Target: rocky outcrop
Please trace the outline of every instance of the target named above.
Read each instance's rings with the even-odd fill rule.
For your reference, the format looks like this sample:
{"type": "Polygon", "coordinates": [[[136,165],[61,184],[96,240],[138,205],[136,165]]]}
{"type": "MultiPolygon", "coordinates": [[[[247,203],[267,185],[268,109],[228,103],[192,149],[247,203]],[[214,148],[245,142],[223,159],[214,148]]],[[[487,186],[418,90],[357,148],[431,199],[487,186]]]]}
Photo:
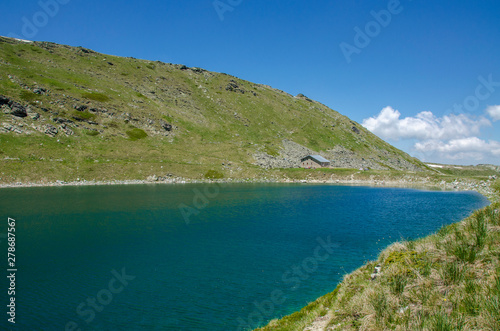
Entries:
{"type": "Polygon", "coordinates": [[[172,131],[172,125],[162,120],[160,122],[161,127],[166,131],[168,132],[172,131]]]}
{"type": "Polygon", "coordinates": [[[55,126],[48,124],[46,126],[45,124],[45,129],[44,133],[48,135],[53,137],[58,134],[58,130],[55,126]]]}
{"type": "Polygon", "coordinates": [[[234,80],[230,80],[225,89],[226,89],[226,91],[236,92],[244,94],[245,92],[245,90],[239,87],[238,83],[234,80]]]}
{"type": "Polygon", "coordinates": [[[381,265],[379,264],[376,266],[375,267],[373,272],[370,276],[370,277],[372,281],[376,279],[377,277],[381,275],[381,265]]]}
{"type": "Polygon", "coordinates": [[[0,96],[0,105],[6,114],[7,113],[13,115],[17,117],[28,117],[27,113],[26,108],[19,103],[16,102],[10,99],[3,96],[0,96]]]}
{"type": "Polygon", "coordinates": [[[324,153],[326,158],[330,160],[332,167],[343,168],[368,169],[386,169],[382,166],[375,160],[371,159],[366,159],[355,152],[340,145],[338,145],[333,148],[329,150],[324,153]]]}
{"type": "MultiPolygon", "coordinates": [[[[108,114],[108,110],[107,109],[93,108],[89,108],[89,111],[93,113],[97,113],[108,114]]],[[[113,113],[109,113],[110,117],[111,116],[115,115],[113,113]]]]}
{"type": "Polygon", "coordinates": [[[295,96],[295,98],[303,100],[310,102],[314,101],[312,100],[303,94],[301,93],[299,93],[299,94],[295,96]]]}
{"type": "Polygon", "coordinates": [[[267,169],[276,168],[295,168],[300,166],[300,160],[304,157],[311,154],[317,154],[317,153],[301,145],[289,140],[282,140],[282,147],[279,152],[279,156],[273,156],[268,154],[264,152],[259,152],[254,155],[255,164],[259,166],[267,169]]]}
{"type": "Polygon", "coordinates": [[[76,110],[82,112],[88,109],[88,106],[84,105],[75,105],[74,108],[76,110]]]}
{"type": "Polygon", "coordinates": [[[75,122],[73,121],[68,119],[55,117],[54,119],[53,117],[53,121],[57,123],[61,124],[65,123],[72,124],[75,122]]]}
{"type": "Polygon", "coordinates": [[[379,151],[378,157],[365,157],[340,145],[336,146],[332,149],[320,152],[312,150],[295,142],[288,140],[283,140],[281,149],[278,156],[269,155],[264,151],[257,152],[254,156],[255,164],[266,169],[277,168],[295,168],[300,167],[301,159],[308,155],[320,154],[331,162],[331,166],[335,168],[351,168],[364,170],[371,169],[378,170],[391,169],[402,170],[421,171],[421,168],[403,159],[397,155],[392,155],[386,151],[379,151]]]}
{"type": "Polygon", "coordinates": [[[0,131],[3,132],[14,132],[18,134],[23,134],[24,132],[17,126],[13,125],[9,123],[2,123],[2,127],[0,127],[0,131]]]}
{"type": "Polygon", "coordinates": [[[46,95],[48,92],[48,90],[44,88],[34,88],[33,91],[33,93],[40,95],[46,95]]]}
{"type": "Polygon", "coordinates": [[[74,131],[67,125],[65,124],[61,124],[60,127],[61,131],[65,133],[68,136],[74,135],[74,131]]]}

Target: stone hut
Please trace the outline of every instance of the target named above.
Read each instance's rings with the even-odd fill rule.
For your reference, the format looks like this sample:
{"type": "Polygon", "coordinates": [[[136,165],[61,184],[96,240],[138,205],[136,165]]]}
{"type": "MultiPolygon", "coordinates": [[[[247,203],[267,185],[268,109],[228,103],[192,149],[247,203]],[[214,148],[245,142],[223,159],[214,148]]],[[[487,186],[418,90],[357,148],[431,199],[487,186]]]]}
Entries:
{"type": "Polygon", "coordinates": [[[304,168],[316,168],[329,167],[331,163],[330,162],[330,161],[319,155],[309,155],[301,159],[301,167],[304,168]]]}

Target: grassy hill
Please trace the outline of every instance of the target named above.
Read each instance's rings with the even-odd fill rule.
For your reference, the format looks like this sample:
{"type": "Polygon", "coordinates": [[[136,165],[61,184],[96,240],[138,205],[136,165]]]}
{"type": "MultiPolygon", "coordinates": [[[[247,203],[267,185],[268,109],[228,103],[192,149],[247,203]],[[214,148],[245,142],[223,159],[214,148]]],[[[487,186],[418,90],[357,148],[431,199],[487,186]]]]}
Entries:
{"type": "Polygon", "coordinates": [[[386,143],[347,117],[303,95],[293,96],[268,86],[248,82],[229,75],[180,65],[100,54],[88,49],[45,42],[26,42],[0,37],[0,152],[1,182],[75,180],[144,179],[149,176],[171,174],[191,178],[202,178],[211,170],[216,177],[235,178],[260,177],[281,172],[268,169],[296,167],[300,157],[311,153],[320,154],[332,160],[335,166],[347,168],[367,167],[374,169],[419,171],[427,168],[424,164],[386,143]]]}

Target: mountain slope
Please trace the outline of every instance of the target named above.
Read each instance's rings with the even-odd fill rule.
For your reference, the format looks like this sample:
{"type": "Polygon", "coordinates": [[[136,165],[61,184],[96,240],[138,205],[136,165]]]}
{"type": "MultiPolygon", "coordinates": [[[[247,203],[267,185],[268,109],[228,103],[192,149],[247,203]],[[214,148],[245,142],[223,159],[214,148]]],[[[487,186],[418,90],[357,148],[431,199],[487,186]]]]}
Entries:
{"type": "Polygon", "coordinates": [[[418,171],[427,168],[421,162],[388,144],[348,118],[325,106],[302,95],[294,97],[282,91],[227,75],[181,65],[104,55],[81,47],[72,47],[45,42],[26,42],[0,37],[0,153],[2,173],[0,182],[44,180],[74,180],[78,178],[103,180],[116,179],[142,179],[154,174],[161,175],[168,173],[191,178],[202,178],[209,169],[221,176],[239,178],[265,175],[269,168],[296,167],[301,157],[311,153],[325,155],[336,167],[409,170],[418,171]]]}

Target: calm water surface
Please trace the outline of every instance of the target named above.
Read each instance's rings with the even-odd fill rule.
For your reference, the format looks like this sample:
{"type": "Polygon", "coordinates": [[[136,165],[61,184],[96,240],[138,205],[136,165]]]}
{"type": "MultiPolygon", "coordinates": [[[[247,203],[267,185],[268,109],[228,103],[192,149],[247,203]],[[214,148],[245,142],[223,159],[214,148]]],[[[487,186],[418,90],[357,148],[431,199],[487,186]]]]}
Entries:
{"type": "MultiPolygon", "coordinates": [[[[402,189],[317,185],[257,184],[236,184],[221,186],[201,184],[153,185],[0,189],[1,235],[7,232],[7,216],[16,219],[16,326],[10,326],[4,311],[0,329],[31,330],[70,330],[77,325],[82,330],[235,330],[264,324],[271,319],[292,313],[318,297],[333,290],[344,275],[377,256],[378,252],[394,240],[424,236],[444,225],[459,220],[489,202],[479,194],[402,189]],[[182,212],[190,216],[188,223],[182,212]]],[[[1,294],[3,308],[8,303],[6,279],[3,275],[1,294]]],[[[0,246],[6,265],[7,240],[2,235],[0,246]]]]}

